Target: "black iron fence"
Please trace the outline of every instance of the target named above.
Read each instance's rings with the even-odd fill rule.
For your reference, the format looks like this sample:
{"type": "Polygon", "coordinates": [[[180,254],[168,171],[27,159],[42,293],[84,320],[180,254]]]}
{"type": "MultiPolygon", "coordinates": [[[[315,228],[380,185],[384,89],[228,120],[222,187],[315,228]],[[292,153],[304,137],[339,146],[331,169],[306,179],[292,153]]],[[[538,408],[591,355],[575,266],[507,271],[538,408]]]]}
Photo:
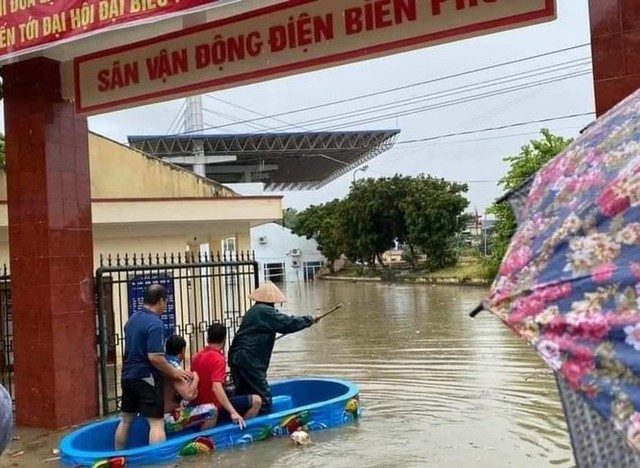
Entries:
{"type": "Polygon", "coordinates": [[[10,284],[10,277],[7,265],[3,265],[0,269],[0,384],[6,388],[10,395],[14,396],[14,381],[13,376],[14,358],[13,335],[13,323],[11,303],[10,284]]]}
{"type": "Polygon", "coordinates": [[[100,375],[100,397],[103,415],[120,410],[120,377],[124,348],[124,325],[130,314],[142,306],[144,290],[149,283],[162,283],[168,290],[167,310],[162,317],[166,337],[175,334],[181,335],[187,341],[186,361],[190,362],[191,357],[206,345],[206,330],[211,323],[223,323],[228,329],[227,347],[231,341],[240,323],[241,317],[250,306],[248,295],[258,284],[258,265],[250,252],[228,253],[222,254],[191,253],[174,255],[119,256],[102,258],[96,276],[98,351],[100,375]]]}
{"type": "MultiPolygon", "coordinates": [[[[120,385],[120,374],[124,352],[124,325],[130,314],[142,306],[144,290],[148,284],[158,282],[164,285],[169,293],[167,311],[162,317],[166,337],[175,333],[184,337],[187,342],[186,360],[190,361],[192,356],[206,344],[206,330],[210,323],[224,323],[228,330],[228,344],[232,339],[243,315],[250,306],[248,295],[258,284],[258,265],[251,252],[215,254],[188,253],[184,254],[132,255],[102,257],[96,273],[96,341],[99,364],[99,389],[102,414],[108,414],[119,410],[121,394],[120,385]]],[[[10,274],[5,264],[0,270],[0,382],[14,398],[13,339],[13,325],[10,289],[10,274]]]]}

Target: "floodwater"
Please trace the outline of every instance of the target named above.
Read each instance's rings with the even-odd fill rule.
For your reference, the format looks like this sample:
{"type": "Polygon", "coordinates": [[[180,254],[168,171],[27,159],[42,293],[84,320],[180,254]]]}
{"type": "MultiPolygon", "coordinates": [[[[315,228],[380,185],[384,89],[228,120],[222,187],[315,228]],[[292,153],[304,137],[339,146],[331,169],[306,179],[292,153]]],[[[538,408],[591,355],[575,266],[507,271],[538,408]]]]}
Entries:
{"type": "Polygon", "coordinates": [[[359,424],[312,433],[312,445],[295,447],[288,439],[276,439],[216,454],[211,458],[181,461],[180,467],[340,467],[506,467],[574,466],[567,430],[553,377],[534,353],[494,317],[485,312],[473,321],[467,315],[485,294],[481,288],[330,282],[321,281],[316,284],[287,286],[290,302],[281,310],[291,313],[316,313],[316,308],[328,309],[340,301],[346,306],[314,327],[278,341],[270,370],[270,380],[295,376],[334,376],[351,380],[360,386],[364,412],[359,424]]]}

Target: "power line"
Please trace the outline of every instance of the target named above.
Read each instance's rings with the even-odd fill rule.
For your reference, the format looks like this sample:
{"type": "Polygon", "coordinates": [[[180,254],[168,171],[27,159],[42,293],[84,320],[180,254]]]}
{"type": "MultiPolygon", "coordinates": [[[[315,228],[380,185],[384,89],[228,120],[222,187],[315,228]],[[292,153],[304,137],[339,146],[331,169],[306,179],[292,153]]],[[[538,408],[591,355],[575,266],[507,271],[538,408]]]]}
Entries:
{"type": "Polygon", "coordinates": [[[247,112],[249,112],[264,118],[273,120],[280,123],[284,124],[290,127],[296,127],[306,131],[308,131],[308,129],[281,119],[275,118],[240,105],[209,94],[205,94],[204,97],[220,102],[247,112]]]}
{"type": "MultiPolygon", "coordinates": [[[[539,133],[539,129],[531,131],[511,134],[499,135],[491,137],[469,139],[439,143],[435,143],[435,139],[428,142],[428,146],[433,146],[470,143],[477,142],[495,140],[502,140],[506,138],[513,138],[534,135],[539,133]]],[[[394,165],[397,166],[397,162],[420,151],[424,151],[424,145],[419,144],[422,142],[412,143],[408,141],[406,142],[400,142],[400,144],[406,143],[415,145],[413,150],[394,158],[393,161],[394,165]]],[[[379,171],[373,170],[371,168],[372,163],[369,163],[369,172],[386,177],[389,175],[379,171]]],[[[579,126],[574,126],[558,128],[557,130],[580,129],[585,127],[581,125],[579,126]]],[[[475,183],[481,183],[481,181],[472,181],[475,183]]],[[[454,135],[449,136],[454,138],[454,135]]]]}
{"type": "MultiPolygon", "coordinates": [[[[501,111],[510,108],[511,106],[528,99],[542,90],[541,88],[534,88],[532,91],[509,101],[497,107],[489,109],[485,112],[472,119],[468,120],[467,123],[452,131],[461,131],[471,126],[482,122],[486,117],[495,116],[501,111]]],[[[400,158],[396,158],[396,163],[398,159],[403,159],[420,151],[424,151],[425,146],[430,146],[452,144],[460,143],[460,141],[444,142],[437,143],[434,141],[426,145],[418,143],[419,144],[414,144],[415,150],[403,154],[400,158]]],[[[537,134],[537,130],[533,132],[531,131],[525,135],[537,134]]],[[[490,137],[485,139],[492,139],[490,137]]]]}
{"type": "MultiPolygon", "coordinates": [[[[303,124],[320,123],[361,116],[365,118],[319,128],[315,131],[323,131],[343,128],[357,124],[366,124],[397,117],[415,114],[480,100],[555,83],[578,77],[585,76],[591,73],[591,68],[562,75],[555,76],[490,91],[462,97],[429,105],[410,108],[399,112],[392,112],[376,116],[365,117],[369,114],[374,114],[385,110],[389,110],[436,99],[482,89],[547,74],[550,71],[540,71],[564,65],[562,64],[556,64],[549,66],[517,73],[500,78],[488,80],[479,84],[467,85],[398,101],[398,105],[390,103],[352,111],[302,122],[303,124]],[[404,105],[404,101],[414,101],[404,105]]],[[[574,68],[577,64],[556,68],[553,72],[574,68]]],[[[276,127],[271,131],[280,131],[285,127],[276,127]]]]}
{"type": "MultiPolygon", "coordinates": [[[[178,124],[179,119],[181,118],[186,106],[186,100],[187,99],[183,100],[181,105],[167,131],[167,135],[171,133],[175,125],[178,124]]],[[[179,125],[178,128],[180,128],[179,125]]]]}
{"type": "Polygon", "coordinates": [[[348,122],[344,124],[322,127],[315,131],[329,131],[354,125],[362,125],[398,117],[410,115],[443,108],[450,107],[454,105],[467,103],[514,92],[554,83],[578,77],[589,75],[592,71],[583,71],[543,80],[527,84],[523,84],[493,91],[455,99],[431,105],[418,107],[400,112],[393,112],[374,117],[367,118],[348,122]]]}
{"type": "MultiPolygon", "coordinates": [[[[430,101],[442,98],[493,87],[498,85],[505,84],[552,73],[572,69],[577,66],[588,65],[584,58],[579,60],[567,62],[566,64],[556,64],[536,69],[524,71],[498,78],[488,80],[478,83],[464,85],[444,90],[411,97],[384,104],[377,105],[308,120],[301,122],[304,125],[311,125],[354,117],[382,111],[405,107],[412,104],[430,101]]],[[[279,131],[288,127],[277,127],[273,130],[279,131]]],[[[590,69],[581,72],[590,72],[590,69]]],[[[559,75],[557,78],[567,75],[559,75]]],[[[529,83],[533,87],[533,83],[529,83]]]]}
{"type": "MultiPolygon", "coordinates": [[[[212,115],[222,117],[232,122],[237,122],[239,117],[229,114],[218,111],[213,111],[203,107],[203,111],[212,115]]],[[[255,130],[264,131],[266,130],[271,131],[271,128],[265,125],[261,124],[252,124],[248,123],[244,125],[255,130]]]]}
{"type": "MultiPolygon", "coordinates": [[[[498,140],[508,138],[523,137],[531,135],[538,134],[540,130],[531,130],[533,131],[509,134],[499,135],[490,137],[459,140],[447,142],[444,142],[440,144],[432,144],[432,146],[473,143],[476,142],[498,140]]],[[[585,126],[577,126],[563,127],[555,130],[581,129],[585,126]]],[[[416,147],[421,147],[419,141],[416,145],[416,147]]]]}
{"type": "MultiPolygon", "coordinates": [[[[325,103],[273,114],[266,117],[258,117],[237,122],[237,124],[251,123],[263,120],[266,118],[275,118],[327,107],[372,97],[434,83],[450,79],[457,78],[510,65],[521,63],[582,48],[591,45],[586,43],[534,55],[522,58],[482,67],[428,80],[418,82],[398,87],[390,88],[383,90],[325,103]]],[[[205,128],[209,130],[227,127],[230,125],[220,125],[205,128]]],[[[192,132],[186,131],[179,134],[187,134],[192,132]]]]}
{"type": "MultiPolygon", "coordinates": [[[[233,134],[238,134],[238,131],[234,130],[229,130],[227,131],[233,134]]],[[[172,153],[159,153],[155,152],[153,153],[157,155],[161,154],[165,155],[169,155],[172,153]]],[[[207,123],[209,122],[204,122],[204,125],[207,126],[211,125],[213,124],[207,123]]]]}
{"type": "Polygon", "coordinates": [[[506,125],[475,130],[465,131],[434,136],[416,139],[400,141],[395,143],[396,146],[406,144],[431,141],[459,136],[471,135],[512,128],[515,128],[533,124],[547,123],[554,121],[564,120],[595,115],[595,112],[586,112],[584,113],[580,113],[548,118],[515,123],[506,125]]]}
{"type": "MultiPolygon", "coordinates": [[[[490,137],[455,141],[440,144],[454,144],[475,142],[525,136],[537,134],[539,130],[522,133],[501,135],[490,137]]],[[[493,129],[482,129],[470,132],[464,132],[452,133],[444,135],[431,137],[427,140],[430,146],[435,146],[434,141],[439,139],[450,138],[463,134],[493,131],[493,129]]],[[[559,117],[533,121],[523,122],[511,125],[516,126],[523,126],[529,124],[541,122],[546,122],[554,120],[561,120],[567,118],[572,118],[575,116],[563,116],[559,117]]],[[[399,161],[420,151],[421,147],[417,147],[414,150],[394,158],[393,162],[395,166],[399,161]]],[[[418,139],[398,142],[397,144],[414,144],[424,142],[425,139],[418,139]]],[[[468,183],[481,183],[498,182],[501,180],[477,180],[465,181],[468,183]]],[[[389,175],[379,171],[373,170],[369,167],[369,172],[385,177],[389,175]]],[[[560,129],[580,129],[585,126],[579,126],[563,127],[560,129]]],[[[592,115],[596,113],[592,112],[585,115],[592,115]]]]}

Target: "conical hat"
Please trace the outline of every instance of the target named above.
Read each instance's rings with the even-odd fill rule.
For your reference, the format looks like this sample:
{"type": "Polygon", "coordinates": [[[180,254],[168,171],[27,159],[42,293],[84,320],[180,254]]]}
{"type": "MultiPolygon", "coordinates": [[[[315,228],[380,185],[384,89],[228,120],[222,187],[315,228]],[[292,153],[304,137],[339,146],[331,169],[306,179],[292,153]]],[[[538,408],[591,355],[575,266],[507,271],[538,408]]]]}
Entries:
{"type": "Polygon", "coordinates": [[[254,291],[249,295],[249,298],[257,302],[271,303],[273,304],[278,303],[282,303],[287,301],[286,297],[276,285],[270,281],[267,281],[260,287],[254,291]]]}

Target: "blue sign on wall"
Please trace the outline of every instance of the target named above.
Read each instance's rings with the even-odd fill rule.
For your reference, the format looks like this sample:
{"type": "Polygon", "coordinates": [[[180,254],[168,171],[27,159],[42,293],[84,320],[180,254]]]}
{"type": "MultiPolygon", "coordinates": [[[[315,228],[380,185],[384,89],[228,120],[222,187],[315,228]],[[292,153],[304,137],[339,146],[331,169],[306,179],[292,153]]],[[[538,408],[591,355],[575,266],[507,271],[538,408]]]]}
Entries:
{"type": "Polygon", "coordinates": [[[144,306],[144,293],[148,285],[156,283],[162,284],[167,289],[167,305],[165,313],[161,317],[164,330],[164,338],[166,339],[175,333],[175,308],[174,285],[174,280],[171,275],[164,273],[151,273],[147,274],[139,275],[129,277],[127,286],[129,307],[129,316],[144,306]]]}

